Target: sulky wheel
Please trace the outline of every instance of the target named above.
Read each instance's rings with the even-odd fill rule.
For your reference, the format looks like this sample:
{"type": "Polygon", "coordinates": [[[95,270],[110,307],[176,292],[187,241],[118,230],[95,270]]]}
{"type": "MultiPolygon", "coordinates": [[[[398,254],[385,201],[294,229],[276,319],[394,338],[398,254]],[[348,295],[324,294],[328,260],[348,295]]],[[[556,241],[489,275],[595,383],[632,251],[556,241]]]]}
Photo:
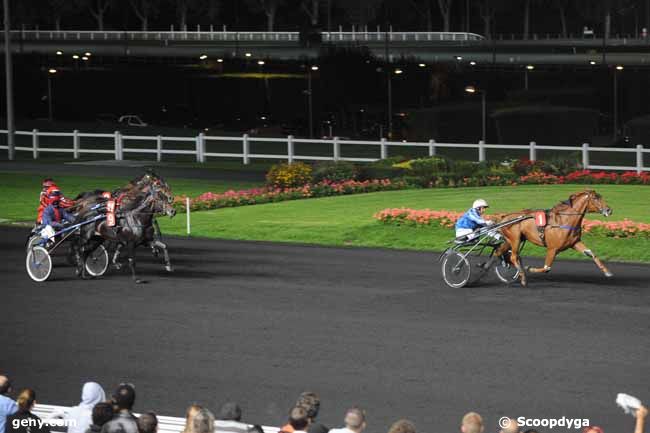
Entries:
{"type": "Polygon", "coordinates": [[[103,245],[100,245],[90,253],[87,257],[85,261],[85,269],[91,276],[96,277],[104,275],[108,267],[109,263],[109,258],[108,253],[106,249],[103,245]]]}
{"type": "Polygon", "coordinates": [[[35,246],[28,250],[26,258],[26,269],[31,279],[37,282],[42,282],[48,279],[52,270],[52,261],[49,252],[44,248],[40,246],[35,246]]]}
{"type": "Polygon", "coordinates": [[[471,275],[471,270],[470,261],[462,254],[451,250],[450,252],[446,253],[442,260],[442,273],[445,283],[452,288],[462,288],[469,283],[471,275]]]}

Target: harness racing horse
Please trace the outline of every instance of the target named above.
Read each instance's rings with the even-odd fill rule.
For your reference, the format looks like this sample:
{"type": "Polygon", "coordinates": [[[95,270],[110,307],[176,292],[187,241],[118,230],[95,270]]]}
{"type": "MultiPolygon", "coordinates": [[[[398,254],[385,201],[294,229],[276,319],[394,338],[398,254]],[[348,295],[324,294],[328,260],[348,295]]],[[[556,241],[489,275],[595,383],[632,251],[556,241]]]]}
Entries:
{"type": "Polygon", "coordinates": [[[497,258],[511,249],[510,261],[519,271],[521,286],[527,286],[526,275],[520,261],[519,253],[523,244],[526,240],[547,249],[544,265],[542,268],[527,267],[526,270],[532,273],[548,273],[558,253],[567,249],[571,248],[591,258],[599,269],[608,277],[614,276],[602,262],[581,240],[581,230],[582,222],[586,213],[600,213],[606,217],[612,215],[612,210],[606,203],[602,196],[593,190],[585,190],[571,195],[567,200],[561,202],[548,211],[546,221],[543,227],[538,227],[534,217],[541,211],[528,209],[513,213],[498,215],[498,220],[504,220],[522,216],[530,216],[530,218],[503,228],[501,232],[506,240],[494,254],[497,258]]]}
{"type": "MultiPolygon", "coordinates": [[[[152,188],[156,189],[170,205],[173,203],[173,196],[171,188],[163,178],[159,176],[150,169],[146,173],[131,180],[125,187],[117,189],[111,192],[111,196],[121,201],[127,200],[131,193],[140,191],[145,192],[152,188]]],[[[151,219],[151,224],[145,228],[145,235],[139,245],[145,245],[151,248],[153,255],[157,258],[162,252],[165,268],[168,272],[172,272],[172,268],[169,254],[167,246],[162,240],[161,232],[157,221],[155,217],[151,219]]],[[[101,190],[95,190],[81,193],[75,199],[75,206],[80,214],[87,213],[94,205],[106,202],[105,191],[101,190]]],[[[115,267],[119,269],[121,266],[118,262],[119,254],[124,245],[119,242],[115,249],[112,262],[115,267]]],[[[171,214],[165,211],[171,218],[175,215],[175,211],[171,214]]]]}
{"type": "Polygon", "coordinates": [[[111,241],[126,247],[129,266],[131,271],[133,280],[137,283],[143,282],[136,277],[135,262],[135,247],[147,241],[148,230],[152,230],[152,220],[156,214],[164,213],[170,216],[175,215],[175,210],[164,193],[157,188],[153,187],[128,192],[122,197],[120,205],[116,213],[116,226],[109,226],[106,220],[82,228],[80,238],[78,268],[81,275],[85,278],[85,267],[81,266],[85,261],[87,254],[96,247],[95,243],[104,240],[111,241]]]}

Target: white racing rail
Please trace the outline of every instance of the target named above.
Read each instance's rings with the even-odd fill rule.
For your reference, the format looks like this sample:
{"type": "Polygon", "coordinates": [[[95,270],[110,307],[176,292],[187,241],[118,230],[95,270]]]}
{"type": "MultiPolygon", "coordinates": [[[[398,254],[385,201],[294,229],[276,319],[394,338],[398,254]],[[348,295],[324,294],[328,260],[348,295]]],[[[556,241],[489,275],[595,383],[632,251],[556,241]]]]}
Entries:
{"type": "MultiPolygon", "coordinates": [[[[537,151],[565,151],[581,153],[582,166],[586,169],[599,170],[634,171],[638,173],[650,170],[650,165],[644,165],[644,154],[650,153],[650,149],[639,145],[634,148],[595,147],[585,143],[580,146],[558,146],[538,145],[534,142],[524,145],[487,144],[482,141],[478,143],[439,143],[434,140],[426,142],[397,142],[384,139],[377,141],[346,140],[335,137],[331,139],[299,139],[290,135],[285,138],[252,137],[247,134],[240,136],[211,136],[201,133],[195,137],[183,137],[123,135],[118,131],[111,134],[72,132],[46,132],[35,130],[29,131],[16,131],[16,136],[31,136],[31,146],[15,146],[16,152],[31,152],[34,159],[38,159],[41,153],[71,153],[76,160],[83,154],[104,154],[113,156],[115,160],[125,160],[125,154],[131,153],[156,155],[156,161],[161,161],[164,155],[193,155],[197,162],[203,163],[208,158],[241,158],[244,164],[249,164],[251,159],[266,159],[285,160],[291,163],[296,160],[370,162],[388,158],[390,148],[426,148],[429,156],[435,156],[438,149],[444,148],[459,149],[474,149],[477,162],[486,161],[488,149],[515,150],[526,150],[531,161],[537,160],[537,151]],[[602,165],[590,163],[590,155],[595,152],[611,154],[622,153],[635,157],[636,165],[602,165]],[[296,144],[326,144],[332,151],[326,155],[301,155],[296,153],[295,148],[296,144]],[[359,157],[343,156],[342,146],[370,147],[378,150],[377,157],[359,157]],[[278,143],[285,153],[251,153],[251,143],[264,143],[278,143]],[[39,141],[40,137],[65,137],[70,139],[68,147],[53,147],[40,145],[39,141]],[[238,144],[241,152],[217,152],[207,151],[206,145],[216,143],[211,149],[218,148],[220,143],[238,144]],[[90,140],[97,139],[104,139],[104,148],[81,146],[81,138],[90,140]],[[127,141],[150,141],[155,143],[155,148],[127,147],[127,141]],[[174,142],[187,144],[182,149],[170,147],[174,142]],[[106,145],[107,138],[110,144],[106,145]]],[[[471,152],[466,152],[463,157],[471,160],[471,152]]],[[[0,149],[8,149],[8,145],[0,145],[0,149]]],[[[7,134],[7,130],[0,130],[0,134],[7,134]]]]}
{"type": "MultiPolygon", "coordinates": [[[[29,30],[15,30],[11,32],[12,38],[24,40],[59,41],[73,41],[77,40],[90,41],[186,41],[249,42],[300,42],[302,35],[298,32],[267,32],[227,31],[201,31],[199,26],[196,31],[83,31],[29,30]]],[[[359,31],[349,31],[323,32],[319,33],[323,42],[382,42],[386,40],[398,42],[452,41],[479,41],[484,40],[483,36],[474,33],[456,32],[420,32],[368,31],[364,28],[359,31]]]]}
{"type": "MultiPolygon", "coordinates": [[[[157,415],[158,421],[158,433],[180,433],[183,431],[185,424],[185,419],[183,418],[157,415]]],[[[50,419],[52,414],[64,410],[70,409],[69,407],[52,405],[37,404],[32,412],[44,421],[50,419]]],[[[280,428],[273,427],[263,426],[264,433],[278,433],[280,428]]],[[[52,433],[63,433],[67,428],[57,428],[56,426],[52,426],[52,433]]]]}

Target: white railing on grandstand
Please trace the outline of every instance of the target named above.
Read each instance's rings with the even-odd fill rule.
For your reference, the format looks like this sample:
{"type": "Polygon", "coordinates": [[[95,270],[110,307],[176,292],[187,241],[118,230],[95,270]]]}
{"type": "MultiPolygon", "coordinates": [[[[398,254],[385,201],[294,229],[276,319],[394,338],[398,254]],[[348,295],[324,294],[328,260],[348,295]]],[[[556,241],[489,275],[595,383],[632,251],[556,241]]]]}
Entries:
{"type": "MultiPolygon", "coordinates": [[[[158,433],[181,433],[184,429],[185,423],[185,419],[183,418],[164,416],[157,415],[158,421],[158,433]]],[[[40,404],[36,404],[32,412],[44,421],[50,420],[53,414],[68,410],[71,408],[62,406],[40,404]]],[[[263,426],[264,433],[279,433],[279,428],[263,426]]],[[[51,427],[52,433],[62,433],[67,429],[59,427],[53,426],[51,427]]]]}
{"type": "MultiPolygon", "coordinates": [[[[467,149],[476,149],[476,161],[486,161],[488,149],[527,150],[531,161],[537,160],[537,152],[541,150],[581,152],[583,167],[587,169],[643,172],[650,171],[650,166],[644,165],[644,154],[650,153],[650,149],[638,144],[635,148],[594,147],[585,142],[580,146],[564,146],[538,145],[534,142],[524,145],[488,144],[481,141],[477,143],[439,143],[434,140],[426,142],[397,142],[384,139],[377,141],[347,140],[336,137],[329,139],[310,139],[296,138],[290,135],[285,138],[252,137],[247,134],[240,136],[209,136],[201,133],[195,137],[184,137],[123,135],[118,130],[111,134],[105,133],[84,133],[77,130],[70,132],[43,132],[35,129],[31,131],[15,131],[16,136],[31,136],[31,146],[15,146],[15,152],[31,152],[34,159],[38,159],[41,153],[72,153],[75,160],[82,154],[105,154],[113,156],[115,160],[123,160],[126,153],[153,154],[159,163],[164,155],[193,155],[198,163],[203,163],[208,158],[241,158],[244,164],[249,164],[252,159],[276,159],[291,162],[301,160],[328,161],[372,162],[389,157],[389,149],[415,147],[428,149],[428,156],[435,156],[438,148],[467,149]],[[598,165],[590,164],[590,155],[595,152],[634,154],[637,162],[634,166],[598,165]],[[346,146],[368,146],[379,150],[378,158],[342,156],[341,147],[346,146]],[[298,155],[295,150],[295,145],[301,143],[326,144],[331,150],[328,155],[298,155]],[[287,151],[284,153],[251,153],[251,142],[279,143],[287,151]],[[207,152],[205,144],[209,142],[220,142],[239,143],[241,152],[207,152]],[[40,146],[39,142],[41,137],[69,137],[71,146],[65,147],[40,146]],[[109,148],[81,147],[81,138],[96,139],[110,139],[112,144],[109,148]],[[127,147],[126,142],[135,140],[155,142],[155,148],[127,147]],[[175,142],[190,143],[190,149],[175,149],[168,146],[175,142]]],[[[0,149],[9,149],[6,145],[0,145],[0,149]]],[[[7,130],[0,130],[0,134],[7,134],[7,130]]]]}
{"type": "MultiPolygon", "coordinates": [[[[66,41],[84,40],[113,41],[137,40],[206,41],[270,42],[299,42],[301,38],[300,32],[273,32],[219,31],[202,31],[199,25],[196,30],[166,31],[68,31],[46,30],[15,30],[11,32],[13,38],[19,38],[23,40],[66,41]]],[[[370,31],[366,28],[350,31],[320,32],[322,42],[350,42],[383,41],[387,38],[391,41],[475,41],[484,40],[482,36],[474,33],[456,32],[385,32],[380,30],[370,31]]],[[[0,39],[4,38],[0,34],[0,39]]]]}

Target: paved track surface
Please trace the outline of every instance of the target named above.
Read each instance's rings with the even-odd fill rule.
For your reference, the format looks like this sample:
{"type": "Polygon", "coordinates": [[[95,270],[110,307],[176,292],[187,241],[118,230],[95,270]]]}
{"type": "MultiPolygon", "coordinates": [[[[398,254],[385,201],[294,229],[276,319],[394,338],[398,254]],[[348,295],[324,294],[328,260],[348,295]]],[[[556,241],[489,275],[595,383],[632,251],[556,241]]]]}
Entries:
{"type": "Polygon", "coordinates": [[[139,250],[140,270],[149,283],[135,286],[124,272],[111,271],[103,279],[80,281],[58,256],[51,282],[34,284],[24,272],[24,229],[0,227],[0,253],[3,283],[0,320],[0,368],[14,376],[16,387],[34,386],[42,403],[76,404],[83,381],[94,379],[110,389],[122,380],[137,383],[137,410],[154,410],[161,414],[181,416],[189,403],[197,401],[214,410],[228,398],[242,403],[245,421],[279,425],[299,392],[312,389],[322,395],[321,421],[331,426],[339,425],[345,407],[358,403],[369,411],[369,432],[385,433],[390,423],[401,417],[412,419],[423,433],[456,432],[462,413],[473,409],[486,416],[487,432],[494,432],[500,415],[588,418],[609,432],[632,433],[634,420],[615,407],[616,392],[628,392],[650,402],[648,374],[650,313],[649,267],[640,265],[610,264],[616,276],[608,281],[588,262],[558,262],[550,275],[531,277],[529,289],[502,285],[490,277],[477,286],[454,291],[443,286],[434,254],[372,249],[339,249],[308,246],[179,238],[169,240],[176,273],[166,274],[146,250],[139,250]]]}

